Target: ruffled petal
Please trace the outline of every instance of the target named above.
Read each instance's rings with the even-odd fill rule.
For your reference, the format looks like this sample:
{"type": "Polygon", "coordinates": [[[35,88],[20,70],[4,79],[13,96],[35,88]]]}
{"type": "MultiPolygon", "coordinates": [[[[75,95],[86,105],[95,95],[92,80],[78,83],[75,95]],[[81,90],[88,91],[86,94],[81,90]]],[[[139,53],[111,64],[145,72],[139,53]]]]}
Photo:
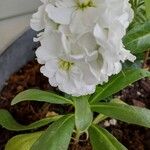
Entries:
{"type": "Polygon", "coordinates": [[[72,7],[66,7],[58,6],[58,7],[51,4],[49,4],[48,6],[47,4],[46,11],[48,14],[49,18],[51,18],[54,22],[65,25],[69,24],[71,20],[71,16],[74,10],[72,7]]]}

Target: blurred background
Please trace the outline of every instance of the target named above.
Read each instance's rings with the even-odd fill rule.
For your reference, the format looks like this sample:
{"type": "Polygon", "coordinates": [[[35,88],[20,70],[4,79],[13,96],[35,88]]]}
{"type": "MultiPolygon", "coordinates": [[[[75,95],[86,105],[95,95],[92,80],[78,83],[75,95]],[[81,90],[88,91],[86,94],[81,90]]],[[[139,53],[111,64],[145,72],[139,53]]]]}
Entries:
{"type": "Polygon", "coordinates": [[[31,15],[35,12],[40,4],[40,0],[0,0],[0,54],[11,44],[21,35],[28,29],[29,29],[31,15]]]}

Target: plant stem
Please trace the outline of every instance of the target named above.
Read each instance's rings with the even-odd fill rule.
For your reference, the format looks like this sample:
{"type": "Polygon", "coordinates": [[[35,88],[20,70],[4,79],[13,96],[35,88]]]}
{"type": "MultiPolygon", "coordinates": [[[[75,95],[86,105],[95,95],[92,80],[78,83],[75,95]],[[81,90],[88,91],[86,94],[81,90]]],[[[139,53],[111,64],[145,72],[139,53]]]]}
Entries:
{"type": "Polygon", "coordinates": [[[76,132],[75,141],[76,144],[79,142],[80,136],[81,135],[79,131],[76,132]]]}
{"type": "Polygon", "coordinates": [[[149,65],[148,67],[147,62],[150,58],[149,59],[150,52],[150,48],[145,54],[145,56],[143,66],[144,69],[149,69],[149,65]]]}
{"type": "Polygon", "coordinates": [[[108,117],[102,114],[100,114],[94,119],[93,124],[97,124],[108,118],[108,117]]]}

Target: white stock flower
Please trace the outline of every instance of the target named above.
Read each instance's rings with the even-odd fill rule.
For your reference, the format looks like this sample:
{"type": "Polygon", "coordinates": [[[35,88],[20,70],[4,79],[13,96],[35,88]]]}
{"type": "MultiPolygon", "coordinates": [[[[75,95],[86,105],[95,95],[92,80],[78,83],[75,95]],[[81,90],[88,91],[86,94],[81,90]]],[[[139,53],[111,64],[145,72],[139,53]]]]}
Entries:
{"type": "Polygon", "coordinates": [[[31,20],[31,26],[34,30],[38,31],[42,31],[39,35],[38,41],[40,41],[41,45],[36,52],[37,59],[39,63],[43,65],[41,68],[42,73],[49,78],[49,83],[53,86],[58,87],[62,91],[66,93],[70,94],[74,96],[78,96],[90,94],[95,92],[96,85],[101,84],[108,81],[109,76],[116,74],[120,72],[122,68],[122,63],[126,60],[133,62],[136,58],[129,51],[125,49],[122,40],[123,36],[126,34],[126,30],[133,18],[133,12],[129,3],[128,0],[41,0],[43,3],[43,5],[39,7],[38,12],[34,14],[31,20]]]}
{"type": "Polygon", "coordinates": [[[116,19],[120,20],[120,23],[123,23],[124,26],[127,27],[131,21],[133,17],[133,12],[128,1],[129,0],[56,0],[55,3],[51,3],[47,5],[46,10],[48,14],[48,15],[54,22],[65,25],[69,25],[72,32],[81,34],[86,32],[91,31],[97,22],[101,22],[101,25],[106,28],[116,19]]]}

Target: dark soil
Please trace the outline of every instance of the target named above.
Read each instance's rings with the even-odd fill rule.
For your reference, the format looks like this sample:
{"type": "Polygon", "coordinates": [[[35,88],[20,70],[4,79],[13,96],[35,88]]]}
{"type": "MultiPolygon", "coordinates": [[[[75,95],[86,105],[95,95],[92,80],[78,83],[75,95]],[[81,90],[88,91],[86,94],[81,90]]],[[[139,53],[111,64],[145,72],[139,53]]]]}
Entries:
{"type": "MultiPolygon", "coordinates": [[[[134,125],[128,125],[128,124],[121,122],[117,122],[119,123],[115,126],[111,126],[108,130],[120,141],[130,150],[150,150],[150,129],[134,125]]],[[[120,98],[130,105],[134,105],[140,107],[145,107],[149,109],[150,109],[150,80],[148,79],[143,79],[130,86],[122,91],[118,94],[120,98]]]]}
{"type": "MultiPolygon", "coordinates": [[[[56,91],[57,89],[52,88],[49,84],[47,78],[43,77],[39,71],[40,65],[35,61],[30,62],[16,73],[10,77],[0,95],[0,108],[8,109],[17,121],[23,124],[28,124],[45,117],[49,113],[61,113],[59,114],[70,112],[70,108],[65,106],[46,104],[48,103],[30,102],[23,102],[15,106],[11,106],[10,103],[13,97],[20,92],[27,89],[32,88],[36,88],[44,90],[52,90],[56,91]]],[[[116,126],[112,126],[106,127],[110,132],[130,150],[150,150],[150,129],[145,128],[133,125],[129,125],[125,123],[118,121],[116,126]]],[[[118,93],[117,98],[118,96],[127,103],[130,104],[142,107],[150,108],[150,80],[146,79],[143,79],[130,86],[122,91],[118,93]]],[[[19,134],[19,132],[12,132],[0,127],[0,150],[3,150],[5,145],[9,139],[15,135],[19,134]]],[[[80,143],[75,145],[73,139],[71,143],[69,150],[92,150],[89,142],[85,140],[85,136],[83,136],[80,143]]]]}

